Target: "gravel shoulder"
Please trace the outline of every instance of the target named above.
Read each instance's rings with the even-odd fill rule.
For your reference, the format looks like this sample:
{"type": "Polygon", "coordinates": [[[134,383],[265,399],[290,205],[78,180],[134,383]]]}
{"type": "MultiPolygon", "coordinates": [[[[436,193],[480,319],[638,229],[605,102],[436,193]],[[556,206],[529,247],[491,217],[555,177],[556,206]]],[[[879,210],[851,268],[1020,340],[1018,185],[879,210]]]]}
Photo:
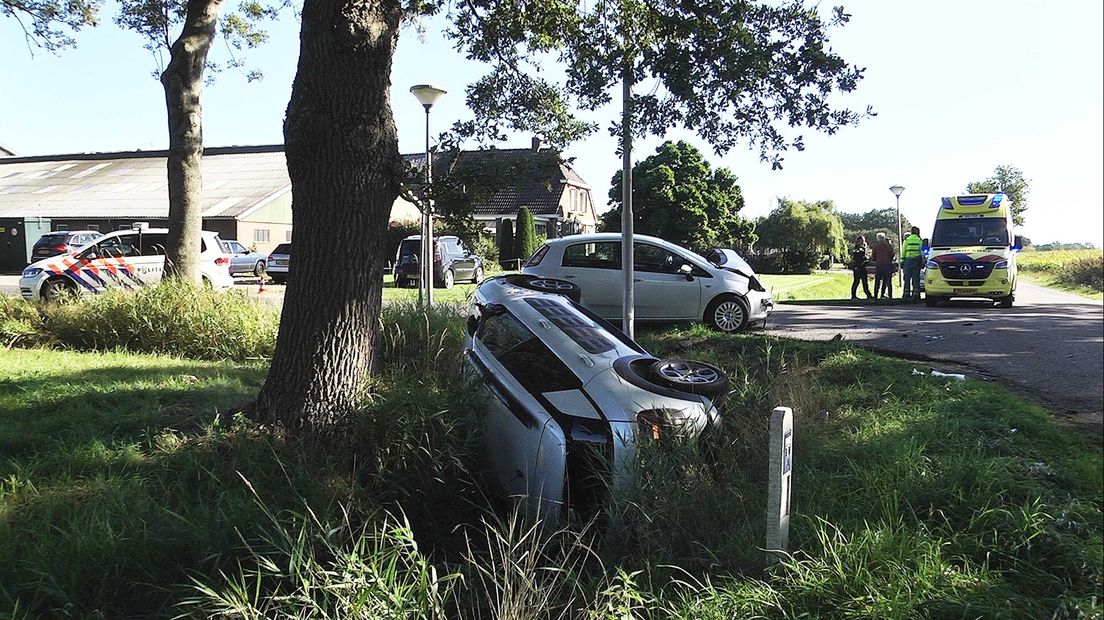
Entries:
{"type": "Polygon", "coordinates": [[[1025,397],[1050,409],[1059,419],[1099,438],[1104,437],[1102,414],[1104,399],[1104,303],[1022,281],[1018,288],[1015,308],[1004,310],[983,302],[956,301],[932,309],[922,304],[890,306],[860,304],[838,305],[806,303],[779,304],[766,331],[779,336],[807,340],[829,340],[839,337],[889,354],[958,367],[958,372],[999,381],[1025,397]]]}

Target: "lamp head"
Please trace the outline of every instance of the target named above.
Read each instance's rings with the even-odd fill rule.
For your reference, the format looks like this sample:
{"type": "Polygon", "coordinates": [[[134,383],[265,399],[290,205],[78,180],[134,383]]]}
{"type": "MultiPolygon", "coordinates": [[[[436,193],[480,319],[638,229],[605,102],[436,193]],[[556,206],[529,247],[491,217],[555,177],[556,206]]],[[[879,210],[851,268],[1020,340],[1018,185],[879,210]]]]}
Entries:
{"type": "Polygon", "coordinates": [[[435,101],[448,92],[437,86],[429,84],[421,84],[410,87],[410,91],[427,110],[434,105],[435,101]]]}
{"type": "Polygon", "coordinates": [[[905,189],[905,187],[898,185],[894,185],[889,188],[892,193],[897,197],[901,195],[905,189]]]}

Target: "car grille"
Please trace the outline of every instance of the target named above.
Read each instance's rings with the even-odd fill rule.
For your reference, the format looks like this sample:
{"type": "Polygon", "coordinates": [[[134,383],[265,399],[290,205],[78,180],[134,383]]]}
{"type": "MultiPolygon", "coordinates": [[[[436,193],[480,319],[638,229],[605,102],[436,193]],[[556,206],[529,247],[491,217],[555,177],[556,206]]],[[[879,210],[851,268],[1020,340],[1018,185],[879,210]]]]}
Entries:
{"type": "Polygon", "coordinates": [[[983,280],[947,280],[947,285],[954,287],[960,287],[964,286],[975,287],[984,285],[985,281],[983,280]]]}
{"type": "Polygon", "coordinates": [[[940,264],[941,273],[945,279],[949,279],[964,280],[969,279],[979,282],[975,284],[971,281],[971,285],[979,285],[992,273],[994,263],[988,262],[964,261],[960,262],[952,262],[940,264]]]}

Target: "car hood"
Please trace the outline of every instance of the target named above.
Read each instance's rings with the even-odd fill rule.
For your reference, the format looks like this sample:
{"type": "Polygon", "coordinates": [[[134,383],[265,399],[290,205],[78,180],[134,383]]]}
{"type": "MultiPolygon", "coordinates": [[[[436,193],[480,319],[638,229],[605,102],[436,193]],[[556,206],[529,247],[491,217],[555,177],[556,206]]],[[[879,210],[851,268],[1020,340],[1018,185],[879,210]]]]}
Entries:
{"type": "Polygon", "coordinates": [[[724,271],[736,274],[745,278],[748,280],[748,289],[757,291],[765,292],[766,290],[759,281],[753,268],[741,257],[733,250],[725,248],[714,248],[711,252],[709,258],[715,266],[724,271]]]}

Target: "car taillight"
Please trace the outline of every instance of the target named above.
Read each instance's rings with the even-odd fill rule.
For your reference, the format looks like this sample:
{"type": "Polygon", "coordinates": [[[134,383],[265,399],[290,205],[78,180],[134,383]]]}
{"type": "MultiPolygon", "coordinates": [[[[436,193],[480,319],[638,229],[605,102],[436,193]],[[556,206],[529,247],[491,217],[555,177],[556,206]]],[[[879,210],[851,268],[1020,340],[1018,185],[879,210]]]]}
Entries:
{"type": "Polygon", "coordinates": [[[215,259],[215,264],[218,265],[229,265],[230,261],[231,260],[227,257],[220,257],[215,259]]]}
{"type": "Polygon", "coordinates": [[[60,245],[55,245],[53,248],[54,250],[63,252],[67,250],[68,246],[64,244],[58,244],[60,245]]]}
{"type": "Polygon", "coordinates": [[[660,440],[662,433],[662,421],[661,413],[656,410],[646,410],[638,413],[637,418],[640,429],[641,435],[645,437],[649,437],[654,440],[660,440]]]}
{"type": "Polygon", "coordinates": [[[435,250],[434,257],[434,261],[436,262],[440,262],[441,260],[441,253],[439,248],[435,250]]]}

